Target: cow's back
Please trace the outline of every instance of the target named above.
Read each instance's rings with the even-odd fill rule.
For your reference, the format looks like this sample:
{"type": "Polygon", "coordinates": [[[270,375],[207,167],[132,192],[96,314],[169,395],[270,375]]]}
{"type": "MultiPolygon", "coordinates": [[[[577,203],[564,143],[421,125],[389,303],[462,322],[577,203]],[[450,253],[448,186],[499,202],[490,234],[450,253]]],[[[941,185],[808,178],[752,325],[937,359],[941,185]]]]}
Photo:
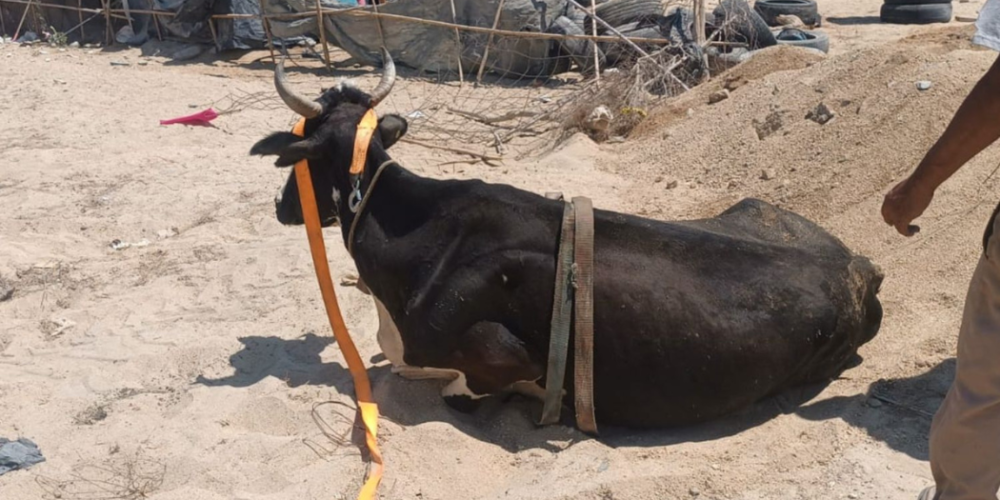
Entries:
{"type": "Polygon", "coordinates": [[[881,277],[865,258],[854,256],[839,240],[804,218],[756,200],[745,200],[716,218],[676,223],[661,222],[607,212],[597,214],[595,252],[595,385],[599,419],[631,425],[669,425],[696,422],[734,411],[778,390],[835,376],[848,364],[859,346],[876,334],[882,311],[875,296],[881,277]]]}

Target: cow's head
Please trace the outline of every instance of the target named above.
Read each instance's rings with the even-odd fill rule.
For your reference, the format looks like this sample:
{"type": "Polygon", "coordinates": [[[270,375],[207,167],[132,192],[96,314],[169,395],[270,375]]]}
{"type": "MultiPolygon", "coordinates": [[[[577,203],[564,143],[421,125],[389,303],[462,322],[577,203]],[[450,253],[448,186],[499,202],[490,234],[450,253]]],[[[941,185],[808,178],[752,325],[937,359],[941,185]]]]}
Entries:
{"type": "MultiPolygon", "coordinates": [[[[314,102],[290,89],[281,61],[275,68],[274,82],[278,94],[288,107],[306,120],[304,137],[299,137],[289,132],[276,132],[256,143],[250,151],[251,155],[273,155],[278,157],[274,164],[279,167],[288,167],[303,159],[308,160],[320,218],[324,228],[336,222],[341,209],[346,206],[346,200],[350,187],[349,168],[353,157],[355,137],[359,123],[367,110],[376,106],[387,97],[395,81],[395,67],[389,52],[383,48],[384,68],[380,82],[370,95],[344,81],[333,88],[325,89],[314,102]]],[[[392,114],[379,118],[378,128],[369,143],[368,162],[377,164],[389,158],[384,152],[407,132],[407,121],[400,116],[392,114]]],[[[277,218],[282,224],[299,225],[303,223],[297,184],[293,172],[275,200],[277,218]]]]}

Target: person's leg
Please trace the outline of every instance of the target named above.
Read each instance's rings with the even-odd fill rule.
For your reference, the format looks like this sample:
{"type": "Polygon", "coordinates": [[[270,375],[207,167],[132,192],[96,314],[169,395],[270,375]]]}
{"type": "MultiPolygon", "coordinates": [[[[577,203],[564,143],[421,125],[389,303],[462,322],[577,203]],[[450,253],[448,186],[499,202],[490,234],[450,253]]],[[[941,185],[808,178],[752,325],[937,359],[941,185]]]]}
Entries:
{"type": "Polygon", "coordinates": [[[958,342],[957,366],[955,379],[941,407],[934,418],[930,433],[930,459],[937,490],[936,500],[995,500],[1000,483],[1000,227],[995,216],[991,222],[994,230],[988,235],[983,254],[972,278],[967,295],[958,342]]]}

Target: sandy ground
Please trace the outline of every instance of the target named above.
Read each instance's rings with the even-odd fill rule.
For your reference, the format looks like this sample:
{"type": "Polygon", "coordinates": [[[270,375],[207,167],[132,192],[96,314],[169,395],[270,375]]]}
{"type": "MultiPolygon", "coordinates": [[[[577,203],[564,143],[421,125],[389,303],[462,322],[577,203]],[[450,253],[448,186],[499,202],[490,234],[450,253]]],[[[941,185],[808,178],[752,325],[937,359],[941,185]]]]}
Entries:
{"type": "MultiPolygon", "coordinates": [[[[302,228],[282,228],[273,218],[272,196],[287,174],[246,153],[267,132],[288,128],[293,117],[286,110],[252,109],[219,118],[216,128],[157,125],[157,120],[189,113],[232,92],[271,92],[267,67],[207,59],[177,67],[134,50],[106,53],[0,47],[0,275],[15,286],[14,297],[0,304],[0,436],[35,439],[48,460],[39,466],[0,477],[0,498],[7,499],[310,499],[353,498],[366,469],[355,448],[336,439],[349,428],[351,380],[328,332],[302,228]],[[108,247],[114,239],[139,245],[117,250],[108,247]]],[[[538,405],[521,399],[491,403],[474,415],[456,415],[441,402],[436,382],[407,382],[391,374],[375,343],[376,316],[370,299],[348,285],[336,290],[370,372],[385,420],[380,436],[388,467],[381,498],[408,500],[472,498],[549,499],[910,499],[929,482],[926,439],[929,422],[954,373],[953,351],[965,288],[978,254],[982,229],[995,201],[1000,150],[987,151],[941,190],[916,239],[904,240],[879,221],[881,193],[913,167],[994,55],[968,45],[969,29],[892,27],[869,24],[876,2],[823,2],[836,48],[834,57],[818,61],[785,51],[774,52],[654,111],[625,144],[600,146],[579,135],[545,158],[502,165],[442,165],[458,157],[401,143],[394,156],[423,176],[476,177],[540,192],[555,190],[592,197],[598,206],[667,219],[711,216],[745,196],[761,197],[814,219],[886,269],[884,330],[861,353],[866,361],[829,385],[768,400],[739,415],[692,428],[640,433],[609,428],[598,441],[565,427],[534,428],[538,405]],[[824,127],[804,119],[806,113],[822,101],[838,115],[824,127]],[[733,97],[710,107],[706,95],[725,84],[733,97]],[[916,91],[917,80],[932,80],[932,90],[916,91]],[[758,123],[781,123],[769,135],[758,123]]],[[[329,245],[337,281],[354,270],[343,247],[329,245]]],[[[438,91],[427,83],[406,82],[405,97],[438,91]]],[[[315,73],[295,75],[303,89],[320,85],[315,73]]],[[[397,94],[388,109],[411,111],[397,94]]],[[[973,13],[981,4],[955,4],[973,13]]]]}

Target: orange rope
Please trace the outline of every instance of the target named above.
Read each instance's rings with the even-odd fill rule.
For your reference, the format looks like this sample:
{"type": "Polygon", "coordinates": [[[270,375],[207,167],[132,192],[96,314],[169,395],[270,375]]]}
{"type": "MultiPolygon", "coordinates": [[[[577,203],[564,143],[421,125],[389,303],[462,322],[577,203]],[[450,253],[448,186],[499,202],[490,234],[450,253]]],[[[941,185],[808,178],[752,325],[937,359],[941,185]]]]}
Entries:
{"type": "MultiPolygon", "coordinates": [[[[358,500],[373,500],[384,471],[383,461],[377,442],[378,408],[373,399],[369,380],[362,360],[350,336],[340,310],[333,285],[314,193],[307,160],[300,160],[294,167],[301,205],[312,257],[328,317],[337,343],[340,347],[354,381],[359,410],[366,433],[366,443],[374,465],[358,496],[358,500]]],[[[294,127],[293,134],[304,137],[305,119],[301,119],[294,127]]]]}

